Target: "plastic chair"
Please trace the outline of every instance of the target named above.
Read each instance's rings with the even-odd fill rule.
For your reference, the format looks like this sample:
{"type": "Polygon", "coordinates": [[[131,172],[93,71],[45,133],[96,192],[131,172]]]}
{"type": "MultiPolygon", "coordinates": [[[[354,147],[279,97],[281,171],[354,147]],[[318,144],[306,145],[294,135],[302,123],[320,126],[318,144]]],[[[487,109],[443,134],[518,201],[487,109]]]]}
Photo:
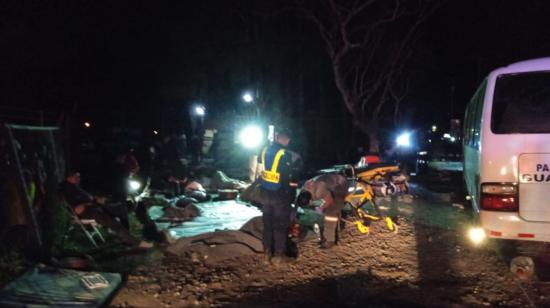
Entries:
{"type": "Polygon", "coordinates": [[[98,248],[99,246],[94,237],[98,237],[104,244],[106,242],[103,236],[99,230],[97,226],[100,225],[93,219],[80,219],[77,215],[72,207],[68,203],[64,201],[64,205],[71,217],[71,226],[68,231],[69,232],[72,230],[75,224],[79,226],[86,236],[94,246],[94,247],[98,248]]]}

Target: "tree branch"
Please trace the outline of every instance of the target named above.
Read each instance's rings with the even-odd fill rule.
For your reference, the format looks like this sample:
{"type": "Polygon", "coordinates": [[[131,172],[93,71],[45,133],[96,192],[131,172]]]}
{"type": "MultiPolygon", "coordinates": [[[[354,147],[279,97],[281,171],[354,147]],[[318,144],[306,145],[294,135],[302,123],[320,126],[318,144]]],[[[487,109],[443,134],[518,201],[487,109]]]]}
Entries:
{"type": "Polygon", "coordinates": [[[405,67],[412,57],[413,51],[410,47],[418,36],[418,30],[421,24],[441,6],[444,1],[432,0],[420,0],[414,3],[398,0],[388,4],[387,0],[323,0],[321,6],[316,6],[316,15],[312,10],[302,9],[306,17],[316,25],[325,44],[330,57],[336,86],[341,95],[347,109],[353,115],[355,123],[365,132],[377,131],[381,113],[387,111],[396,119],[402,102],[409,91],[410,80],[405,77],[405,67]],[[393,110],[384,108],[393,101],[393,110]],[[401,36],[397,39],[389,36],[395,33],[401,36]],[[375,3],[374,9],[369,10],[375,3]]]}

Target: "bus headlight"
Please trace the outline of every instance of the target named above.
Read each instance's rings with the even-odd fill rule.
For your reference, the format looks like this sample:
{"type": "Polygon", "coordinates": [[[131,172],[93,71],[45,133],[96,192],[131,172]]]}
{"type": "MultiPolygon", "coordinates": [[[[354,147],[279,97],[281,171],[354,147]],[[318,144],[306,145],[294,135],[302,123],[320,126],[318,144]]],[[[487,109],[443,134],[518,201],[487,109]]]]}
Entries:
{"type": "Polygon", "coordinates": [[[485,240],[486,236],[485,231],[483,228],[479,227],[471,227],[468,231],[468,237],[473,244],[475,245],[479,245],[485,240]]]}

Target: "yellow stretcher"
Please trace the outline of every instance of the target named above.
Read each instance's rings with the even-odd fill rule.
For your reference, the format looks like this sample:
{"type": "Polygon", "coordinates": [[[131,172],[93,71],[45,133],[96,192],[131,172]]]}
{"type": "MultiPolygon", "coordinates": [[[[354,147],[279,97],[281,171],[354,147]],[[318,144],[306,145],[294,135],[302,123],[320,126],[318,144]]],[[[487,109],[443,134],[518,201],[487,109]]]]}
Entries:
{"type": "Polygon", "coordinates": [[[392,176],[401,172],[399,166],[391,164],[375,164],[367,167],[356,169],[352,167],[351,182],[353,183],[348,189],[348,194],[345,199],[346,203],[350,205],[352,209],[352,223],[356,224],[359,231],[364,234],[370,233],[370,222],[383,220],[388,230],[392,232],[397,232],[398,227],[390,217],[383,214],[379,208],[375,201],[375,187],[381,186],[386,187],[390,187],[393,191],[390,193],[397,193],[396,188],[400,191],[406,191],[408,187],[406,181],[396,182],[392,182],[392,176]],[[362,207],[369,202],[373,205],[374,215],[367,213],[362,207]],[[386,186],[385,183],[393,185],[386,186]]]}

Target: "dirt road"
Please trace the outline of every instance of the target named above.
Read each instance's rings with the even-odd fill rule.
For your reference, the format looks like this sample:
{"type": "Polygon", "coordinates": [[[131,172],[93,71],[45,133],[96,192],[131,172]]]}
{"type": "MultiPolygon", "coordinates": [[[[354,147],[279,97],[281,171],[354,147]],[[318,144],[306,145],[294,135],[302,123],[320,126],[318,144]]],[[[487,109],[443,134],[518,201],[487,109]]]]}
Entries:
{"type": "Polygon", "coordinates": [[[150,264],[141,266],[129,275],[126,284],[110,304],[116,307],[184,307],[191,306],[214,307],[228,306],[239,307],[300,307],[308,306],[327,307],[346,306],[350,307],[413,306],[445,307],[480,306],[505,306],[540,307],[550,305],[550,287],[543,281],[521,281],[510,273],[505,258],[495,246],[480,249],[469,246],[461,235],[468,219],[465,211],[448,203],[436,203],[417,198],[399,205],[404,218],[400,220],[399,232],[395,234],[389,233],[379,225],[375,225],[370,236],[361,235],[353,226],[344,230],[340,245],[330,251],[319,250],[314,241],[301,244],[301,255],[295,263],[277,268],[261,265],[260,256],[250,256],[213,265],[205,264],[203,260],[182,257],[166,256],[150,264]]]}

